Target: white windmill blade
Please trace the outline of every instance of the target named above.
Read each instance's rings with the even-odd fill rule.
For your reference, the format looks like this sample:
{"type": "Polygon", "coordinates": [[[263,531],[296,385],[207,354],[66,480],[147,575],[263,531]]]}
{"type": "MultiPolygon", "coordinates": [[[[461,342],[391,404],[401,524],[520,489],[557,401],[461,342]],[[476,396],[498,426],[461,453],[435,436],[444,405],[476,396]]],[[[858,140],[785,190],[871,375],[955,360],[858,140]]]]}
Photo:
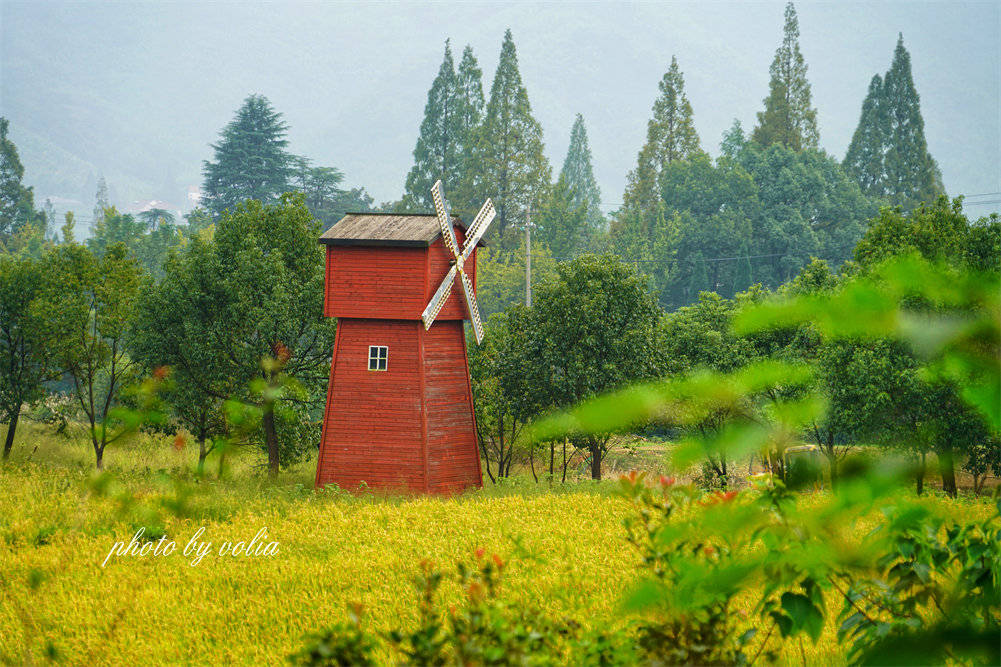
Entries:
{"type": "Polygon", "coordinates": [[[437,180],[432,188],[432,195],[438,219],[445,244],[455,257],[459,257],[459,249],[456,237],[454,232],[448,203],[444,196],[441,180],[437,180]]]}
{"type": "Polygon", "coordinates": [[[462,283],[466,299],[470,317],[472,323],[477,344],[481,344],[483,337],[483,326],[471,280],[463,270],[459,272],[462,283]]]}
{"type": "Polygon", "coordinates": [[[496,212],[491,200],[488,198],[481,208],[474,220],[466,232],[466,236],[462,253],[462,259],[465,260],[469,256],[476,245],[485,233],[488,227],[496,215],[496,212]]]}
{"type": "Polygon", "coordinates": [[[457,270],[456,266],[453,265],[430,300],[421,317],[424,323],[425,329],[428,330],[445,304],[452,288],[457,270]]]}

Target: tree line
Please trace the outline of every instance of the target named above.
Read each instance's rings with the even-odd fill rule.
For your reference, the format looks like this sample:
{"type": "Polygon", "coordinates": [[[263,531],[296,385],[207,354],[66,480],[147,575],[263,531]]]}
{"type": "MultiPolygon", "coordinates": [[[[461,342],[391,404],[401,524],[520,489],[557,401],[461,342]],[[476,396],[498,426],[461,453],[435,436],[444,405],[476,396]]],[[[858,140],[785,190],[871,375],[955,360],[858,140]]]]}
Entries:
{"type": "Polygon", "coordinates": [[[456,73],[448,42],[442,64],[432,84],[401,200],[382,204],[382,210],[429,211],[428,186],[440,177],[458,213],[472,214],[485,196],[493,198],[500,220],[491,233],[501,251],[486,258],[506,266],[516,262],[529,212],[536,231],[534,251],[565,259],[587,252],[611,251],[633,262],[649,277],[663,307],[691,304],[704,289],[731,296],[757,282],[773,288],[790,279],[815,256],[837,265],[849,258],[868,221],[882,205],[900,205],[905,211],[945,193],[937,166],[926,147],[918,95],[911,76],[910,57],[900,36],[888,74],[874,78],[853,140],[842,162],[818,149],[819,129],[805,62],[799,46],[799,21],[793,4],[787,4],[782,39],[771,65],[769,89],[755,127],[746,133],[737,120],[722,138],[719,157],[713,160],[698,136],[678,59],[674,56],[660,83],[635,168],[629,172],[621,204],[604,216],[583,117],[575,116],[568,152],[556,181],[543,149],[542,127],[533,117],[527,91],[521,80],[511,31],[506,32],[489,97],[485,105],[480,70],[470,47],[466,47],[456,73]]]}
{"type": "MultiPolygon", "coordinates": [[[[767,294],[829,283],[861,267],[860,248],[901,243],[888,232],[910,235],[922,250],[941,242],[961,255],[990,257],[992,224],[971,224],[954,209],[934,202],[942,181],[926,146],[908,53],[899,39],[889,72],[874,79],[844,163],[817,149],[819,131],[798,39],[798,19],[791,3],[786,9],[784,36],[772,62],[769,92],[755,127],[746,134],[737,121],[725,135],[715,160],[702,148],[676,57],[660,82],[647,133],[618,210],[604,217],[583,117],[575,117],[568,152],[555,183],[520,75],[512,33],[507,30],[488,97],[475,56],[467,45],[456,68],[449,44],[430,90],[402,199],[377,206],[363,189],[345,190],[342,171],[287,152],[287,123],[262,95],[249,96],[212,146],[213,158],[204,163],[203,203],[181,222],[161,209],[126,215],[111,205],[103,178],[98,185],[91,236],[77,243],[72,212],[56,233],[50,213],[37,209],[5,120],[0,120],[0,235],[3,287],[0,315],[4,420],[10,424],[5,452],[9,452],[21,409],[52,387],[73,394],[90,429],[98,463],[129,400],[120,390],[161,366],[174,369],[165,398],[172,418],[198,441],[202,462],[218,441],[256,443],[267,452],[271,470],[306,453],[316,430],[334,326],[321,318],[322,256],[314,239],[348,210],[427,211],[430,184],[441,177],[457,213],[472,214],[486,196],[494,198],[499,217],[491,247],[480,254],[480,298],[485,314],[497,313],[487,345],[471,353],[485,452],[493,452],[492,476],[508,473],[520,429],[531,416],[639,378],[705,365],[715,367],[764,354],[751,341],[731,342],[724,323],[738,303],[767,294]],[[529,209],[537,232],[531,259],[539,294],[532,309],[522,307],[526,258],[519,236],[529,209]],[[936,240],[947,228],[966,229],[972,241],[936,240]]],[[[587,456],[596,476],[609,441],[591,436],[566,446],[587,456]]],[[[553,443],[544,459],[529,449],[530,464],[555,475],[558,453],[553,443]]],[[[834,452],[848,436],[817,427],[825,452],[834,452]]]]}
{"type": "MultiPolygon", "coordinates": [[[[946,493],[957,494],[956,469],[961,466],[974,477],[974,488],[980,488],[990,473],[1001,475],[1001,433],[969,404],[964,385],[932,373],[916,347],[890,337],[828,339],[811,322],[784,327],[781,322],[762,331],[743,333],[733,327],[741,309],[795,296],[825,304],[843,287],[861,278],[877,280],[882,262],[914,253],[963,277],[987,276],[995,282],[1001,270],[1001,220],[995,215],[971,223],[961,211],[961,201],[942,198],[907,212],[885,206],[872,220],[848,260],[837,267],[816,258],[774,290],[758,283],[729,297],[713,291],[700,291],[695,302],[668,312],[660,308],[640,272],[616,255],[585,255],[557,266],[555,275],[542,284],[530,310],[518,303],[489,318],[484,345],[469,348],[481,449],[490,478],[509,476],[514,464],[528,467],[536,478],[566,479],[567,470],[586,462],[597,480],[613,431],[562,429],[557,438],[542,438],[524,430],[544,416],[629,385],[708,372],[733,375],[771,361],[800,364],[811,370],[811,388],[826,404],[826,410],[805,421],[795,433],[796,440],[816,445],[828,461],[832,482],[837,483],[840,466],[854,451],[884,448],[912,458],[917,464],[916,487],[921,493],[932,453],[946,493]]],[[[774,402],[789,396],[770,395],[735,407],[722,403],[692,423],[686,415],[662,414],[631,427],[669,433],[675,440],[725,438],[725,427],[736,420],[767,422],[774,402]]],[[[707,485],[725,488],[735,477],[736,454],[724,447],[705,453],[702,478],[707,485]]],[[[907,305],[925,313],[954,316],[957,328],[970,313],[952,312],[933,300],[907,297],[907,305]]],[[[979,350],[996,363],[997,348],[979,350]]],[[[770,461],[781,467],[781,455],[770,461]]],[[[863,303],[857,316],[865,319],[863,303]]]]}

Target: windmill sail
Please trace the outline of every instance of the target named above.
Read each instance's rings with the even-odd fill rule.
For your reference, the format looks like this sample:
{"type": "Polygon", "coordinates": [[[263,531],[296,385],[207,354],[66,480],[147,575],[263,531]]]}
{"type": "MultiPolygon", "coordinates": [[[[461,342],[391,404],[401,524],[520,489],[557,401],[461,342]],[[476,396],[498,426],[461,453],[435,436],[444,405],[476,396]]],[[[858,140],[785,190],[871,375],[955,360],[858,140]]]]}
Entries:
{"type": "Polygon", "coordinates": [[[472,282],[464,270],[464,264],[496,215],[492,201],[487,199],[467,231],[462,249],[460,251],[452,223],[449,204],[445,198],[441,182],[439,179],[431,189],[432,196],[445,245],[454,257],[454,263],[427,305],[421,316],[426,330],[429,329],[446,303],[457,275],[461,281],[468,311],[477,343],[483,340],[483,326],[472,282]]]}

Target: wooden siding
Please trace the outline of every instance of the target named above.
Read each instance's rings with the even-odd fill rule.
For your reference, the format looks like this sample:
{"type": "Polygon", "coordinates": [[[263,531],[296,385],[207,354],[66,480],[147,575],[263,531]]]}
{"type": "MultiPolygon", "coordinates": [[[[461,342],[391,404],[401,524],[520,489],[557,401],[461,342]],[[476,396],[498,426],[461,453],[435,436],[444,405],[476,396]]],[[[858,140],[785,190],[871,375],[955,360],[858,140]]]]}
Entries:
{"type": "Polygon", "coordinates": [[[427,462],[429,491],[447,493],[481,485],[480,461],[466,355],[463,325],[457,321],[448,321],[437,324],[424,334],[424,358],[425,380],[424,399],[427,416],[427,433],[428,449],[427,462]]]}
{"type": "Polygon", "coordinates": [[[316,478],[317,487],[333,482],[346,489],[357,489],[361,482],[372,488],[448,493],[481,484],[481,477],[462,321],[439,321],[426,333],[421,322],[346,318],[339,321],[316,478]],[[369,345],[389,346],[388,370],[384,372],[366,370],[369,345]]]}
{"type": "MultiPolygon", "coordinates": [[[[402,320],[407,319],[418,320],[425,307],[449,269],[452,257],[440,238],[427,248],[351,246],[327,246],[324,313],[329,317],[402,320]]],[[[464,295],[457,279],[448,300],[436,320],[453,320],[468,319],[464,295]]],[[[465,267],[475,285],[476,277],[476,251],[474,250],[465,267]]],[[[461,229],[455,228],[460,247],[464,237],[461,229]]]]}
{"type": "Polygon", "coordinates": [[[370,487],[426,491],[421,399],[421,381],[422,367],[418,351],[418,323],[409,321],[341,319],[338,325],[322,442],[318,462],[317,486],[333,482],[343,488],[356,489],[362,481],[370,487]],[[369,345],[385,345],[389,347],[388,371],[369,371],[367,367],[369,345]]]}

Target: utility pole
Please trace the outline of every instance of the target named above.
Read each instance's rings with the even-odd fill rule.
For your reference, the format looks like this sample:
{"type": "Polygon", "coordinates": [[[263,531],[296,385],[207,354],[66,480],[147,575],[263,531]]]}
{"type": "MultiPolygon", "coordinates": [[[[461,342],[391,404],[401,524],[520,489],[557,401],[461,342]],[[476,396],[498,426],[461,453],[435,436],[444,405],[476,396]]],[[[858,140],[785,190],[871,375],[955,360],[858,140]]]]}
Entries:
{"type": "Polygon", "coordinates": [[[529,207],[526,213],[527,219],[525,229],[526,265],[525,287],[526,289],[526,306],[530,308],[532,304],[531,271],[531,241],[530,237],[531,221],[531,208],[529,207]]]}

